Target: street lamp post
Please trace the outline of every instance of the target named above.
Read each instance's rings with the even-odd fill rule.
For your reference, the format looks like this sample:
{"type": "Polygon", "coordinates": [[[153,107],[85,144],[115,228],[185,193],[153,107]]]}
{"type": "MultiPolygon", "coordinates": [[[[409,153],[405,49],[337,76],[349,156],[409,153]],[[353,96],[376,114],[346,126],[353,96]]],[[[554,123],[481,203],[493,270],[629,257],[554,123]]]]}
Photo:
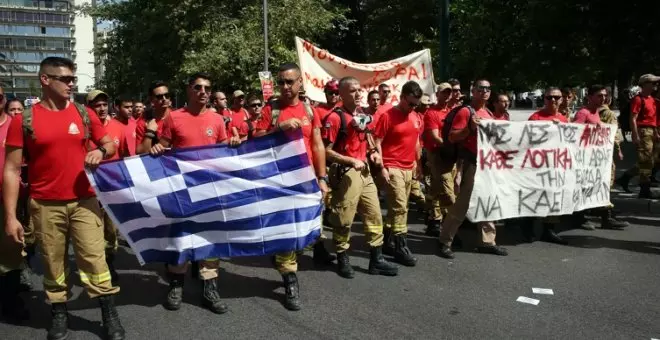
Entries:
{"type": "Polygon", "coordinates": [[[440,72],[440,77],[441,81],[445,81],[449,78],[450,74],[449,63],[450,63],[449,56],[449,0],[441,0],[440,9],[440,72]]]}
{"type": "Polygon", "coordinates": [[[263,19],[264,41],[264,71],[268,71],[269,67],[269,56],[268,33],[268,0],[263,0],[263,19]]]}

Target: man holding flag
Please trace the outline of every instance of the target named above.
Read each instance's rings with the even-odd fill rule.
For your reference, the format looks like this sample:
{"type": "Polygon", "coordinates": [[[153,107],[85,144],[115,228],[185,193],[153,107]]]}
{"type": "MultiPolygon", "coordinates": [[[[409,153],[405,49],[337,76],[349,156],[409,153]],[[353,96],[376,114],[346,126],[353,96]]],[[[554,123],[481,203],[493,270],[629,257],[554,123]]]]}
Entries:
{"type": "MultiPolygon", "coordinates": [[[[221,117],[205,107],[211,93],[211,87],[210,76],[204,73],[196,73],[189,80],[187,91],[188,106],[172,112],[164,119],[162,131],[159,142],[151,148],[151,155],[161,155],[168,147],[177,148],[190,147],[208,145],[225,142],[227,138],[224,121],[221,117]]],[[[208,258],[201,261],[199,274],[203,283],[202,304],[216,314],[226,313],[228,309],[227,305],[222,302],[218,293],[217,282],[219,259],[215,258],[208,258]]],[[[167,267],[170,287],[164,307],[169,310],[180,310],[183,294],[184,277],[189,264],[185,262],[181,264],[169,263],[167,267]]]]}

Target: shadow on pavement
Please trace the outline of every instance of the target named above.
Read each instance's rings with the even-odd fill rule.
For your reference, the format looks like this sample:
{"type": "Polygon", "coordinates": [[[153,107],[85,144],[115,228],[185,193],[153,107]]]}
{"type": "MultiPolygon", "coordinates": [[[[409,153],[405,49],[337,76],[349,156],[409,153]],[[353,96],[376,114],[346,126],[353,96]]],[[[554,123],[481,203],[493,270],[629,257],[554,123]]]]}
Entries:
{"type": "Polygon", "coordinates": [[[568,236],[561,236],[569,243],[568,246],[591,249],[604,248],[617,249],[640,253],[660,255],[660,243],[644,241],[635,241],[615,240],[594,236],[582,236],[566,235],[568,236]]]}

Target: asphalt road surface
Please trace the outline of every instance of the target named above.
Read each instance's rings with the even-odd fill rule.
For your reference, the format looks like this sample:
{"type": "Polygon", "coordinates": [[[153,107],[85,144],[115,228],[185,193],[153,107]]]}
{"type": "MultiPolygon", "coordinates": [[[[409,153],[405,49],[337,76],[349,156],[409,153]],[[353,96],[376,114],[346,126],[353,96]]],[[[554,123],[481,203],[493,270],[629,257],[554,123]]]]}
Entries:
{"type": "MultiPolygon", "coordinates": [[[[357,271],[355,279],[347,280],[336,275],[332,268],[316,269],[308,256],[302,257],[299,271],[303,308],[300,312],[288,312],[282,305],[283,291],[278,273],[272,269],[268,258],[241,258],[222,263],[220,290],[230,307],[229,313],[217,316],[199,306],[199,283],[188,278],[183,305],[179,312],[166,311],[160,306],[168,288],[161,278],[163,271],[160,265],[139,266],[129,249],[120,250],[118,269],[121,275],[120,312],[129,339],[498,339],[643,339],[660,338],[660,218],[634,216],[627,219],[635,224],[626,231],[605,231],[566,230],[562,234],[572,245],[560,246],[539,242],[528,244],[518,243],[519,231],[515,226],[500,227],[498,241],[510,250],[508,258],[472,253],[477,233],[473,228],[463,228],[460,233],[466,244],[455,260],[449,261],[436,256],[436,240],[423,235],[421,221],[411,215],[410,245],[420,260],[415,268],[401,268],[398,278],[367,275],[368,255],[359,223],[354,226],[352,262],[357,271]],[[515,301],[519,295],[540,300],[538,306],[515,301]],[[552,288],[554,295],[533,295],[532,288],[552,288]]],[[[98,339],[101,331],[100,311],[81,289],[77,275],[72,275],[74,286],[70,305],[70,339],[98,339]]],[[[35,274],[38,291],[26,294],[34,318],[21,327],[0,323],[0,339],[44,339],[50,316],[41,287],[41,275],[35,274]]]]}

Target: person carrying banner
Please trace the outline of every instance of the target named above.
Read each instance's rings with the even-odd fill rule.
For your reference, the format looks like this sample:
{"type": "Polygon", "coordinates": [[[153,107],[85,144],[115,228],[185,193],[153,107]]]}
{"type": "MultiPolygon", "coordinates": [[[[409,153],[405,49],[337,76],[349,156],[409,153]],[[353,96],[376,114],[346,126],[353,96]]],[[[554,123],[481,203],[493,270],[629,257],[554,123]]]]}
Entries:
{"type": "MultiPolygon", "coordinates": [[[[108,136],[113,142],[115,146],[116,152],[109,160],[119,159],[129,155],[126,134],[126,127],[116,119],[110,118],[108,111],[108,105],[109,97],[105,92],[98,90],[91,90],[87,97],[87,104],[97,115],[104,127],[108,136]]],[[[118,232],[112,220],[104,209],[101,207],[103,219],[104,237],[106,244],[106,259],[111,275],[111,281],[114,286],[118,285],[119,280],[119,276],[115,269],[114,265],[115,255],[118,249],[118,232]]],[[[94,148],[94,144],[90,141],[89,146],[90,150],[94,148]]]]}
{"type": "Polygon", "coordinates": [[[136,155],[136,129],[137,121],[132,116],[133,101],[132,99],[120,96],[114,100],[114,111],[117,113],[114,119],[124,127],[124,133],[126,141],[126,150],[127,156],[132,156],[136,155]]]}
{"type": "Polygon", "coordinates": [[[335,242],[338,261],[337,274],[345,278],[354,278],[354,270],[351,266],[348,254],[350,246],[350,230],[357,212],[362,215],[365,234],[370,251],[369,273],[373,275],[381,275],[394,276],[398,274],[398,267],[386,261],[382,255],[383,237],[383,224],[377,190],[369,168],[367,158],[378,167],[382,166],[381,158],[367,129],[368,119],[359,105],[360,99],[360,83],[355,77],[344,77],[339,82],[339,90],[342,103],[342,107],[336,107],[326,118],[323,128],[327,156],[330,163],[330,182],[334,193],[330,205],[331,210],[329,222],[333,229],[333,238],[335,242]]]}
{"type": "Polygon", "coordinates": [[[437,86],[436,93],[437,103],[428,110],[424,117],[424,123],[423,144],[426,151],[427,161],[431,176],[431,187],[429,191],[429,198],[427,199],[429,215],[427,222],[426,235],[430,236],[439,237],[442,221],[446,216],[447,210],[455,201],[454,184],[454,180],[456,173],[456,167],[454,161],[442,156],[440,147],[444,144],[441,134],[444,124],[444,119],[450,110],[449,101],[452,94],[452,86],[448,83],[441,83],[437,86]]]}
{"type": "Polygon", "coordinates": [[[417,261],[408,247],[407,242],[407,223],[408,203],[417,162],[421,154],[421,148],[419,138],[423,130],[422,119],[414,110],[420,103],[423,93],[420,85],[412,80],[403,85],[398,104],[385,112],[379,119],[374,134],[377,149],[382,158],[382,176],[386,182],[385,187],[387,195],[388,212],[387,216],[388,222],[384,231],[385,239],[385,247],[390,247],[390,237],[394,243],[394,249],[385,251],[394,255],[395,261],[406,266],[415,266],[417,261]]]}
{"type": "Polygon", "coordinates": [[[162,130],[163,121],[168,115],[171,109],[171,96],[167,85],[161,81],[156,81],[149,86],[149,95],[152,107],[142,115],[142,119],[137,120],[136,129],[136,153],[139,154],[149,153],[153,145],[157,144],[162,130]]]}
{"type": "MultiPolygon", "coordinates": [[[[310,164],[314,167],[320,188],[324,197],[327,193],[328,178],[326,171],[325,153],[320,130],[321,124],[318,112],[310,105],[299,100],[299,92],[302,85],[302,78],[300,68],[295,63],[285,63],[278,68],[277,83],[281,96],[263,109],[261,118],[257,124],[257,136],[280,131],[293,131],[298,129],[302,130],[304,144],[305,144],[310,164]]],[[[297,255],[295,251],[275,255],[275,267],[282,276],[285,286],[286,294],[284,304],[285,308],[295,311],[301,309],[298,279],[296,274],[298,268],[297,255]]],[[[335,259],[326,249],[321,238],[313,246],[314,262],[318,264],[329,264],[335,259]]]]}
{"type": "MultiPolygon", "coordinates": [[[[587,93],[587,105],[575,113],[573,123],[601,125],[601,121],[599,111],[606,102],[608,96],[606,86],[596,84],[589,87],[587,93]]],[[[606,229],[622,229],[629,226],[628,222],[616,220],[612,213],[613,206],[612,205],[600,209],[601,217],[601,228],[606,229]]],[[[586,219],[584,210],[574,214],[579,224],[585,229],[591,230],[595,229],[595,225],[586,219]]],[[[650,152],[652,152],[653,142],[653,138],[657,133],[653,127],[650,137],[650,152]]],[[[643,128],[641,131],[645,131],[643,128]]]]}
{"type": "MultiPolygon", "coordinates": [[[[205,73],[196,73],[189,78],[187,89],[187,106],[171,112],[164,120],[159,141],[151,149],[151,155],[162,155],[167,148],[178,148],[210,145],[218,143],[226,143],[227,137],[223,118],[205,107],[211,93],[211,85],[210,76],[205,73]]],[[[228,311],[227,305],[221,301],[218,291],[217,282],[219,263],[219,258],[208,258],[199,261],[199,277],[202,281],[202,304],[216,314],[222,314],[228,311]]],[[[167,266],[169,285],[169,290],[164,306],[168,310],[178,310],[181,306],[183,295],[184,277],[188,267],[188,261],[182,264],[170,263],[167,266]]]]}
{"type": "Polygon", "coordinates": [[[94,168],[104,159],[112,157],[115,152],[114,143],[106,134],[102,124],[94,112],[69,100],[76,82],[74,61],[59,57],[48,57],[41,62],[38,75],[43,91],[42,101],[12,120],[6,141],[7,153],[2,190],[6,219],[5,232],[18,244],[23,243],[23,229],[15,214],[19,188],[21,164],[25,153],[30,171],[28,175],[31,191],[30,211],[44,267],[44,290],[52,305],[52,324],[48,331],[48,339],[65,339],[68,334],[68,318],[66,304],[69,297],[67,284],[69,235],[75,252],[75,257],[81,280],[91,298],[98,299],[102,313],[104,335],[109,339],[124,339],[125,334],[115,306],[115,296],[120,289],[111,285],[111,277],[105,257],[102,222],[99,204],[85,175],[83,166],[94,168]],[[87,152],[87,143],[90,139],[99,147],[87,152]]]}
{"type": "MultiPolygon", "coordinates": [[[[470,105],[455,108],[446,116],[443,128],[443,140],[449,141],[448,145],[454,144],[459,163],[457,172],[456,181],[459,186],[459,192],[455,202],[448,210],[439,238],[440,242],[440,256],[449,259],[454,258],[454,254],[451,249],[453,239],[466,216],[473,188],[476,171],[476,164],[478,124],[483,119],[492,119],[492,113],[485,107],[491,94],[491,87],[489,82],[484,79],[475,80],[472,92],[472,99],[470,105]]],[[[495,244],[496,234],[495,222],[487,221],[477,223],[480,232],[482,245],[476,249],[481,253],[486,253],[503,256],[508,255],[508,250],[495,244]]]]}
{"type": "MultiPolygon", "coordinates": [[[[23,299],[19,295],[21,288],[21,276],[24,265],[24,261],[22,255],[23,245],[15,242],[6,235],[4,231],[0,231],[0,305],[2,308],[1,313],[4,318],[11,323],[19,323],[29,318],[29,313],[25,306],[23,299]]],[[[0,87],[0,142],[0,169],[4,169],[5,157],[5,143],[9,126],[13,118],[4,110],[6,100],[3,87],[0,87]]],[[[4,222],[4,205],[0,206],[0,220],[4,222]]],[[[0,177],[0,184],[3,182],[0,177]]],[[[0,194],[3,192],[0,187],[0,194]]]]}

